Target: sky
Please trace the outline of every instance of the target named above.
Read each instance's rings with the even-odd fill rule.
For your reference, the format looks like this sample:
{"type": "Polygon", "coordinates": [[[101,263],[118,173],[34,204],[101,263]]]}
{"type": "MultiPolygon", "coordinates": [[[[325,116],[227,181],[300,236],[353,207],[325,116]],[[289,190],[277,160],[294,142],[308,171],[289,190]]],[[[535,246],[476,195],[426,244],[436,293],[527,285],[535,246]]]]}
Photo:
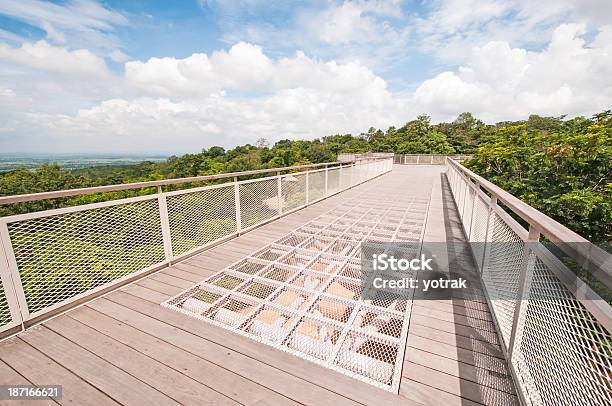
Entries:
{"type": "Polygon", "coordinates": [[[0,152],[58,153],[63,152],[170,154],[193,152],[215,145],[229,147],[254,142],[262,137],[271,142],[281,139],[310,139],[338,133],[358,134],[373,126],[382,129],[403,124],[424,112],[435,122],[452,120],[466,110],[486,122],[525,119],[530,113],[551,116],[586,116],[612,107],[612,0],[373,0],[343,1],[238,0],[114,1],[76,0],[63,1],[1,0],[0,5],[0,152]]]}

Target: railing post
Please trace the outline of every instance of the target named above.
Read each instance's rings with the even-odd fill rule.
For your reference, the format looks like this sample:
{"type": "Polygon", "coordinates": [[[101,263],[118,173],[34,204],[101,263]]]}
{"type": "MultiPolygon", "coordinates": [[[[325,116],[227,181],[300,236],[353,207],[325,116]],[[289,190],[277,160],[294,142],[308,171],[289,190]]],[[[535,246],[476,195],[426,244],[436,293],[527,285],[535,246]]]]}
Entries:
{"type": "Polygon", "coordinates": [[[328,167],[327,163],[324,167],[325,177],[324,188],[325,192],[325,196],[328,196],[328,167]]]}
{"type": "Polygon", "coordinates": [[[232,179],[234,179],[234,189],[235,209],[235,213],[236,231],[239,236],[242,228],[241,223],[241,212],[240,193],[239,188],[238,177],[236,176],[232,179]]]}
{"type": "Polygon", "coordinates": [[[278,215],[282,214],[283,199],[282,196],[282,180],[281,175],[279,170],[277,173],[277,183],[278,203],[278,215]]]}
{"type": "Polygon", "coordinates": [[[310,171],[306,171],[305,176],[305,204],[308,205],[310,200],[309,197],[309,175],[310,171]]]}
{"type": "Polygon", "coordinates": [[[160,215],[160,219],[164,250],[165,257],[167,261],[171,261],[173,257],[173,253],[172,246],[167,203],[166,196],[162,191],[161,186],[157,186],[158,200],[158,204],[160,215]]]}
{"type": "Polygon", "coordinates": [[[17,264],[9,234],[7,224],[0,221],[0,275],[12,320],[13,322],[22,323],[29,318],[29,311],[17,264]]]}
{"type": "Polygon", "coordinates": [[[529,294],[535,263],[535,258],[533,254],[533,246],[539,243],[540,235],[540,229],[530,224],[528,236],[525,242],[523,258],[520,271],[518,288],[514,311],[512,327],[508,348],[509,360],[513,361],[517,339],[522,334],[521,315],[525,312],[528,301],[524,300],[529,294]]]}

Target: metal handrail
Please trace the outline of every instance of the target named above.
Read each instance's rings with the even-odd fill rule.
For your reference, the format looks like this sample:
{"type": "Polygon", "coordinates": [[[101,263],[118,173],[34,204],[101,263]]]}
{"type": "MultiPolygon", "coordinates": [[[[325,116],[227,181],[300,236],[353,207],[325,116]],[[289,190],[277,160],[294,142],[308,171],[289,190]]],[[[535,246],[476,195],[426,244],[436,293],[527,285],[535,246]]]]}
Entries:
{"type": "MultiPolygon", "coordinates": [[[[223,173],[219,174],[149,181],[100,186],[45,192],[0,197],[0,205],[14,204],[15,203],[36,201],[97,193],[108,192],[155,187],[198,182],[246,176],[265,173],[293,171],[301,169],[327,167],[334,165],[339,166],[356,162],[339,162],[336,161],[323,163],[299,165],[293,166],[262,169],[238,172],[223,173]]],[[[379,160],[385,158],[369,158],[369,160],[379,160]]]]}
{"type": "Polygon", "coordinates": [[[608,287],[612,290],[612,256],[583,237],[548,216],[522,201],[503,189],[465,167],[448,156],[447,161],[455,168],[460,171],[477,185],[484,189],[532,227],[536,227],[540,233],[566,253],[608,287]]]}

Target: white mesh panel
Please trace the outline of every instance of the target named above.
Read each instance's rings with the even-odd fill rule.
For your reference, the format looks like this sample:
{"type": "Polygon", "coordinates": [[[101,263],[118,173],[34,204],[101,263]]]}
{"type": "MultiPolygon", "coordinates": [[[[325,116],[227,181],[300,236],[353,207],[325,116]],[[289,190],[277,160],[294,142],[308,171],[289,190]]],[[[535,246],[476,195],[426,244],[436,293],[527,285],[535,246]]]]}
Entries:
{"type": "Polygon", "coordinates": [[[304,205],[306,202],[306,190],[305,175],[289,174],[291,175],[286,175],[281,178],[281,189],[283,200],[283,211],[287,211],[304,205]]]}
{"type": "Polygon", "coordinates": [[[484,245],[486,237],[487,225],[489,218],[489,211],[487,203],[480,197],[478,197],[475,204],[470,236],[471,245],[478,269],[482,272],[482,264],[484,252],[484,245]]]}
{"type": "Polygon", "coordinates": [[[523,326],[517,336],[516,351],[514,360],[521,377],[521,384],[530,396],[534,404],[559,405],[583,405],[590,404],[607,405],[612,404],[612,337],[560,282],[554,275],[540,260],[536,259],[526,304],[526,311],[522,312],[519,325],[523,326]]]}
{"type": "Polygon", "coordinates": [[[260,180],[253,182],[239,184],[240,200],[241,219],[242,229],[247,228],[265,221],[279,214],[279,205],[277,179],[272,177],[272,179],[260,180]]]}
{"type": "Polygon", "coordinates": [[[309,174],[309,198],[311,202],[323,197],[325,193],[325,171],[319,171],[315,172],[309,174]]]}
{"type": "Polygon", "coordinates": [[[41,310],[82,293],[163,261],[164,253],[157,199],[143,201],[26,220],[8,224],[9,231],[23,288],[30,313],[41,310]]]}
{"type": "Polygon", "coordinates": [[[490,227],[492,231],[489,248],[488,259],[482,274],[483,281],[490,297],[496,299],[491,301],[493,313],[500,327],[504,344],[508,345],[513,322],[513,318],[518,291],[520,272],[524,254],[524,243],[516,233],[498,216],[494,214],[490,227]]]}
{"type": "Polygon", "coordinates": [[[470,232],[470,228],[472,215],[472,210],[475,197],[475,191],[470,187],[468,187],[466,198],[465,206],[463,211],[462,222],[466,234],[470,232]]]}
{"type": "Polygon", "coordinates": [[[167,196],[168,213],[172,244],[173,254],[178,255],[218,239],[236,232],[236,224],[234,185],[189,193],[167,196]]]}
{"type": "Polygon", "coordinates": [[[338,192],[340,189],[340,169],[338,168],[333,168],[328,170],[328,195],[331,194],[338,192]]]}
{"type": "Polygon", "coordinates": [[[2,283],[0,281],[0,329],[11,322],[12,320],[8,302],[6,298],[5,291],[2,283]]]}

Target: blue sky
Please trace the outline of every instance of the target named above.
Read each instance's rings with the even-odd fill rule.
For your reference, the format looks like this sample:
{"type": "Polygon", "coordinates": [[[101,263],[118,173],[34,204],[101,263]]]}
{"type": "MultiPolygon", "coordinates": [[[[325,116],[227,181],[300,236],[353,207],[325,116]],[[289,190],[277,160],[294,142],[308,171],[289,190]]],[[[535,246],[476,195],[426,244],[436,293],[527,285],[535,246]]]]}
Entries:
{"type": "Polygon", "coordinates": [[[234,146],[264,137],[272,141],[283,138],[312,138],[337,133],[358,133],[372,126],[383,128],[400,125],[421,113],[431,114],[433,121],[450,120],[467,110],[488,122],[526,118],[529,113],[549,115],[587,115],[612,106],[612,2],[605,0],[465,0],[405,1],[395,0],[321,1],[205,0],[151,1],[113,1],[77,0],[48,2],[36,0],[4,0],[0,5],[0,150],[11,152],[130,152],[181,153],[213,145],[234,146]]]}

